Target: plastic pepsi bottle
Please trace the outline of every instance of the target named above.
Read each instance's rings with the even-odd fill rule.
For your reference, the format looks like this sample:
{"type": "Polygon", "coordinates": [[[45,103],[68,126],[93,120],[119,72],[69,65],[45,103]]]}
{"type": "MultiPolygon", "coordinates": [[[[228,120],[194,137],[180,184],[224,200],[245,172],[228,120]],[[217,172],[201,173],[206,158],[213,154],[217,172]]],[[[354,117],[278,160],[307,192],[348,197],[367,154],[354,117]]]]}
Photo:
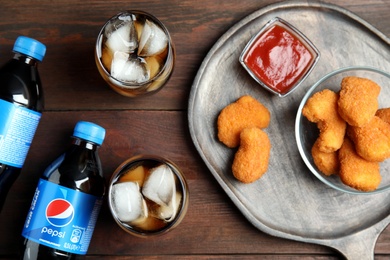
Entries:
{"type": "Polygon", "coordinates": [[[105,138],[105,129],[91,122],[80,121],[75,126],[70,148],[60,156],[45,170],[38,183],[25,223],[22,233],[24,241],[21,259],[74,259],[76,255],[85,255],[87,251],[102,203],[105,190],[105,184],[100,160],[98,154],[98,149],[105,138]]]}
{"type": "Polygon", "coordinates": [[[41,117],[41,113],[44,107],[42,88],[38,70],[38,63],[43,60],[47,47],[38,41],[24,36],[19,36],[15,42],[13,49],[14,57],[0,68],[0,212],[4,204],[8,192],[20,173],[41,117]]]}

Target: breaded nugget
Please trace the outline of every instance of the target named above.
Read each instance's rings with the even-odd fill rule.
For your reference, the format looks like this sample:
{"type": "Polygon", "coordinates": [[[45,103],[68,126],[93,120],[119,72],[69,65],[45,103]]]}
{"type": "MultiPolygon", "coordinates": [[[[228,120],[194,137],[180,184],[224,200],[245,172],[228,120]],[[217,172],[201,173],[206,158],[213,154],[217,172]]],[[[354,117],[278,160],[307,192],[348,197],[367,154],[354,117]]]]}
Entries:
{"type": "Polygon", "coordinates": [[[343,142],[346,130],[347,123],[340,117],[338,113],[337,102],[339,98],[338,94],[328,89],[326,89],[316,93],[310,98],[308,100],[303,108],[302,113],[309,121],[316,123],[320,131],[318,143],[319,150],[323,152],[333,152],[339,149],[343,142]]]}
{"type": "Polygon", "coordinates": [[[367,124],[361,127],[354,127],[348,126],[347,134],[355,144],[356,150],[359,155],[365,159],[369,161],[377,162],[381,162],[390,157],[390,125],[375,115],[372,120],[367,124]]]}
{"type": "Polygon", "coordinates": [[[390,125],[390,108],[381,108],[383,109],[378,109],[375,115],[377,116],[387,123],[389,123],[390,125]]]}
{"type": "Polygon", "coordinates": [[[238,150],[235,155],[232,167],[232,171],[235,178],[240,181],[244,183],[249,183],[253,182],[258,179],[267,171],[271,148],[271,144],[267,134],[262,129],[255,127],[247,128],[242,131],[240,135],[240,145],[238,150]]]}
{"type": "Polygon", "coordinates": [[[243,129],[250,127],[255,127],[264,128],[268,126],[270,122],[270,113],[268,109],[262,104],[254,98],[248,95],[244,95],[235,102],[230,104],[223,109],[220,113],[218,117],[217,123],[218,131],[218,136],[219,140],[227,146],[231,148],[237,147],[240,142],[240,134],[243,129]]]}
{"type": "Polygon", "coordinates": [[[362,126],[370,121],[375,114],[378,108],[378,101],[377,99],[381,89],[379,85],[369,79],[356,77],[351,76],[343,78],[341,84],[340,97],[338,103],[338,110],[340,115],[349,125],[356,126],[362,126]]]}
{"type": "Polygon", "coordinates": [[[353,142],[346,138],[339,152],[340,166],[340,170],[339,175],[341,180],[344,184],[361,191],[372,191],[376,189],[379,185],[381,181],[380,168],[379,163],[375,162],[370,162],[364,159],[357,154],[354,148],[353,142]]]}
{"type": "Polygon", "coordinates": [[[329,176],[333,174],[338,174],[339,170],[340,164],[339,165],[338,151],[327,153],[320,150],[318,145],[319,139],[317,139],[313,146],[311,151],[314,163],[317,167],[319,171],[320,171],[327,176],[329,176]]]}

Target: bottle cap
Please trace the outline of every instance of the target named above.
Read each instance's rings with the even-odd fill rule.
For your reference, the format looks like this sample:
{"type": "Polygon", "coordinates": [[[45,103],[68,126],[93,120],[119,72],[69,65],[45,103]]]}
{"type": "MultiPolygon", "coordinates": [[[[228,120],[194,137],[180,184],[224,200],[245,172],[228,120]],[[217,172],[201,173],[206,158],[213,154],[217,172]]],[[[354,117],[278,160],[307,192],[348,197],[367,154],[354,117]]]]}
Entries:
{"type": "Polygon", "coordinates": [[[44,56],[45,56],[46,50],[46,46],[40,42],[34,39],[23,36],[19,36],[16,40],[13,49],[14,52],[18,52],[29,56],[40,61],[42,61],[44,56]]]}
{"type": "Polygon", "coordinates": [[[73,135],[76,137],[81,138],[88,141],[93,142],[99,145],[101,145],[102,144],[105,137],[105,129],[102,127],[96,124],[89,122],[83,121],[79,121],[75,126],[73,135]]]}

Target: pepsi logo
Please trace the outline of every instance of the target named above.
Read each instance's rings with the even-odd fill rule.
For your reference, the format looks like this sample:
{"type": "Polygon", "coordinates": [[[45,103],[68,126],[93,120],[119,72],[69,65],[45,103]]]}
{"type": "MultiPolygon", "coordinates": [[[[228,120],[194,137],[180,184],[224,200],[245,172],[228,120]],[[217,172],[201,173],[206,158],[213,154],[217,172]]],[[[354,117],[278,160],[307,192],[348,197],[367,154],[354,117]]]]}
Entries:
{"type": "Polygon", "coordinates": [[[52,225],[56,227],[62,227],[66,226],[73,220],[74,214],[74,209],[71,203],[63,199],[56,199],[51,201],[48,205],[46,209],[46,218],[48,222],[52,225]]]}

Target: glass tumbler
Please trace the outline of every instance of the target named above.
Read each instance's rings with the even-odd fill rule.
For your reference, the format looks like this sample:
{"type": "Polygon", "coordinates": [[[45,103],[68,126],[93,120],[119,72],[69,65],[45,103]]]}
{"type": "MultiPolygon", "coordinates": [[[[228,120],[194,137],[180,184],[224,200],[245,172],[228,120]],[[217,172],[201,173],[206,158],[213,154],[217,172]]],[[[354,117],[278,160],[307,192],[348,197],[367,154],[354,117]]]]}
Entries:
{"type": "Polygon", "coordinates": [[[170,77],[174,69],[175,57],[175,52],[173,43],[167,28],[157,18],[150,14],[142,11],[132,10],[120,12],[108,20],[101,29],[97,38],[95,50],[95,60],[99,73],[112,89],[123,96],[132,97],[136,97],[141,95],[155,93],[163,87],[170,77]]]}
{"type": "Polygon", "coordinates": [[[167,159],[153,155],[138,155],[127,160],[120,165],[114,172],[110,181],[108,193],[108,203],[112,216],[119,226],[128,233],[140,237],[147,237],[166,233],[176,227],[183,219],[188,209],[189,197],[189,190],[184,175],[177,165],[167,159]]]}

